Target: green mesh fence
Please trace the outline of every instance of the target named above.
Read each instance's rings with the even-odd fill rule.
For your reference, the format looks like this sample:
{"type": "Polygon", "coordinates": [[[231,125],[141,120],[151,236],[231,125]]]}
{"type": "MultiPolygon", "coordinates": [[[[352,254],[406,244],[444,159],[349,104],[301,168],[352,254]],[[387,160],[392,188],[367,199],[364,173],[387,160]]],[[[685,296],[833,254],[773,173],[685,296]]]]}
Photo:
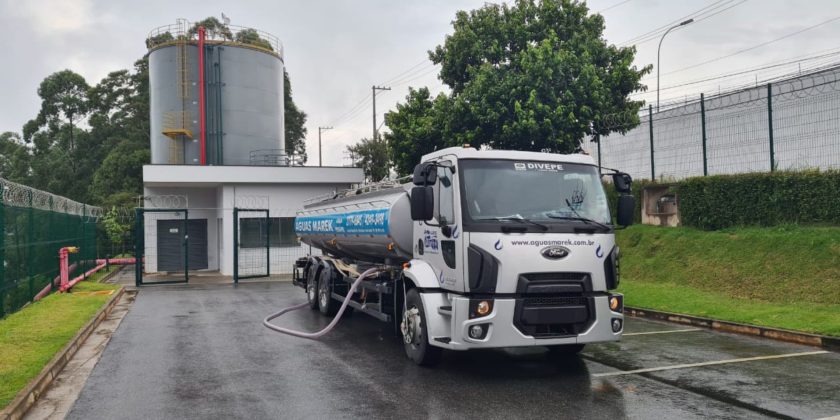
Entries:
{"type": "Polygon", "coordinates": [[[816,169],[828,170],[840,168],[840,65],[734,91],[663,104],[658,112],[651,106],[644,108],[640,114],[619,114],[603,116],[596,126],[601,132],[612,131],[610,135],[601,137],[599,142],[584,145],[601,166],[627,171],[635,178],[668,181],[707,175],[816,169]]]}
{"type": "Polygon", "coordinates": [[[37,294],[46,288],[50,291],[57,289],[59,272],[59,249],[68,246],[79,247],[79,252],[70,256],[71,278],[95,267],[96,251],[96,222],[101,213],[101,209],[11,182],[0,178],[0,319],[32,301],[37,294]]]}

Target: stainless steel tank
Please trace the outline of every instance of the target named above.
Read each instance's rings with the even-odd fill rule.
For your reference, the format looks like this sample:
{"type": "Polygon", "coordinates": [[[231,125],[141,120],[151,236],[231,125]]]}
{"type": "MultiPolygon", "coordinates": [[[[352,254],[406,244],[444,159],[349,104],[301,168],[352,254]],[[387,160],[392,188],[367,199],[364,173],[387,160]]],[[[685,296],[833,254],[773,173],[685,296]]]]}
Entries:
{"type": "Polygon", "coordinates": [[[410,216],[409,184],[370,192],[327,199],[305,206],[303,211],[299,212],[295,220],[295,230],[301,241],[334,256],[351,258],[364,261],[396,263],[411,260],[413,253],[413,223],[410,216]]]}
{"type": "MultiPolygon", "coordinates": [[[[284,66],[281,47],[275,38],[260,32],[265,40],[271,40],[272,49],[256,47],[226,39],[209,39],[205,45],[205,102],[207,163],[211,165],[266,165],[267,156],[276,156],[284,147],[284,66]]],[[[198,46],[194,35],[185,34],[182,28],[163,27],[165,31],[179,40],[186,36],[186,41],[168,41],[151,46],[149,52],[151,151],[151,164],[200,164],[200,155],[198,46]]]]}

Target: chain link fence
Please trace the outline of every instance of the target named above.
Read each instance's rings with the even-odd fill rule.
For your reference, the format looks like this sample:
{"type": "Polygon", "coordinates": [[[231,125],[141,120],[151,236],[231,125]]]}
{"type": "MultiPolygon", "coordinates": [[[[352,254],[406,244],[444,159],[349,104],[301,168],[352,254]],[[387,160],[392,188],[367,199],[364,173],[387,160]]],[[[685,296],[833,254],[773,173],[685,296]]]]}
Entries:
{"type": "Polygon", "coordinates": [[[675,180],[697,176],[783,170],[840,169],[840,65],[736,91],[723,93],[708,97],[702,94],[696,100],[664,104],[657,113],[651,105],[640,115],[612,115],[604,117],[598,124],[600,131],[613,130],[614,134],[597,138],[585,146],[601,166],[623,170],[638,179],[675,180]]]}
{"type": "Polygon", "coordinates": [[[102,209],[18,184],[0,178],[0,318],[14,312],[33,300],[36,295],[46,288],[51,291],[57,286],[59,271],[59,248],[72,246],[79,247],[79,252],[70,256],[71,277],[85,272],[95,266],[97,254],[97,222],[102,214],[102,209]]]}

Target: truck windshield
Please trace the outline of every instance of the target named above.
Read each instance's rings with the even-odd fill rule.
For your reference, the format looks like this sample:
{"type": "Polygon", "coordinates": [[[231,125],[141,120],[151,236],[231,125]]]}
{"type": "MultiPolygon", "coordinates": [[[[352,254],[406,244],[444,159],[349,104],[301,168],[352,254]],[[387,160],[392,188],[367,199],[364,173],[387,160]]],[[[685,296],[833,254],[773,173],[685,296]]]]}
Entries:
{"type": "Polygon", "coordinates": [[[542,161],[490,160],[466,159],[459,163],[463,184],[462,193],[465,223],[491,223],[514,219],[524,219],[546,225],[557,224],[581,224],[586,219],[605,224],[611,223],[607,200],[597,168],[591,165],[542,161]]]}

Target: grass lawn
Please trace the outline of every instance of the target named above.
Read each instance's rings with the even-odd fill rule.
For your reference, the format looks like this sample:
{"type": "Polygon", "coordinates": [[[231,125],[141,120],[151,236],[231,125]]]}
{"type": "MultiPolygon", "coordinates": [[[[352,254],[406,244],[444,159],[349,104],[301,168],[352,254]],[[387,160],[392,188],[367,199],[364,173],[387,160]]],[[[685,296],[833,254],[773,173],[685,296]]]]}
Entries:
{"type": "Polygon", "coordinates": [[[0,409],[9,404],[16,394],[28,384],[43,368],[93,316],[111,296],[106,294],[95,294],[90,292],[117,290],[117,285],[94,283],[95,279],[107,273],[95,273],[91,280],[80,282],[72,289],[72,293],[59,294],[54,293],[0,321],[0,409]]]}
{"type": "Polygon", "coordinates": [[[840,228],[787,226],[771,228],[741,228],[710,232],[686,228],[665,228],[649,226],[633,226],[618,233],[617,238],[622,251],[621,270],[622,278],[620,291],[626,294],[626,305],[632,306],[829,335],[840,337],[840,228]]]}

